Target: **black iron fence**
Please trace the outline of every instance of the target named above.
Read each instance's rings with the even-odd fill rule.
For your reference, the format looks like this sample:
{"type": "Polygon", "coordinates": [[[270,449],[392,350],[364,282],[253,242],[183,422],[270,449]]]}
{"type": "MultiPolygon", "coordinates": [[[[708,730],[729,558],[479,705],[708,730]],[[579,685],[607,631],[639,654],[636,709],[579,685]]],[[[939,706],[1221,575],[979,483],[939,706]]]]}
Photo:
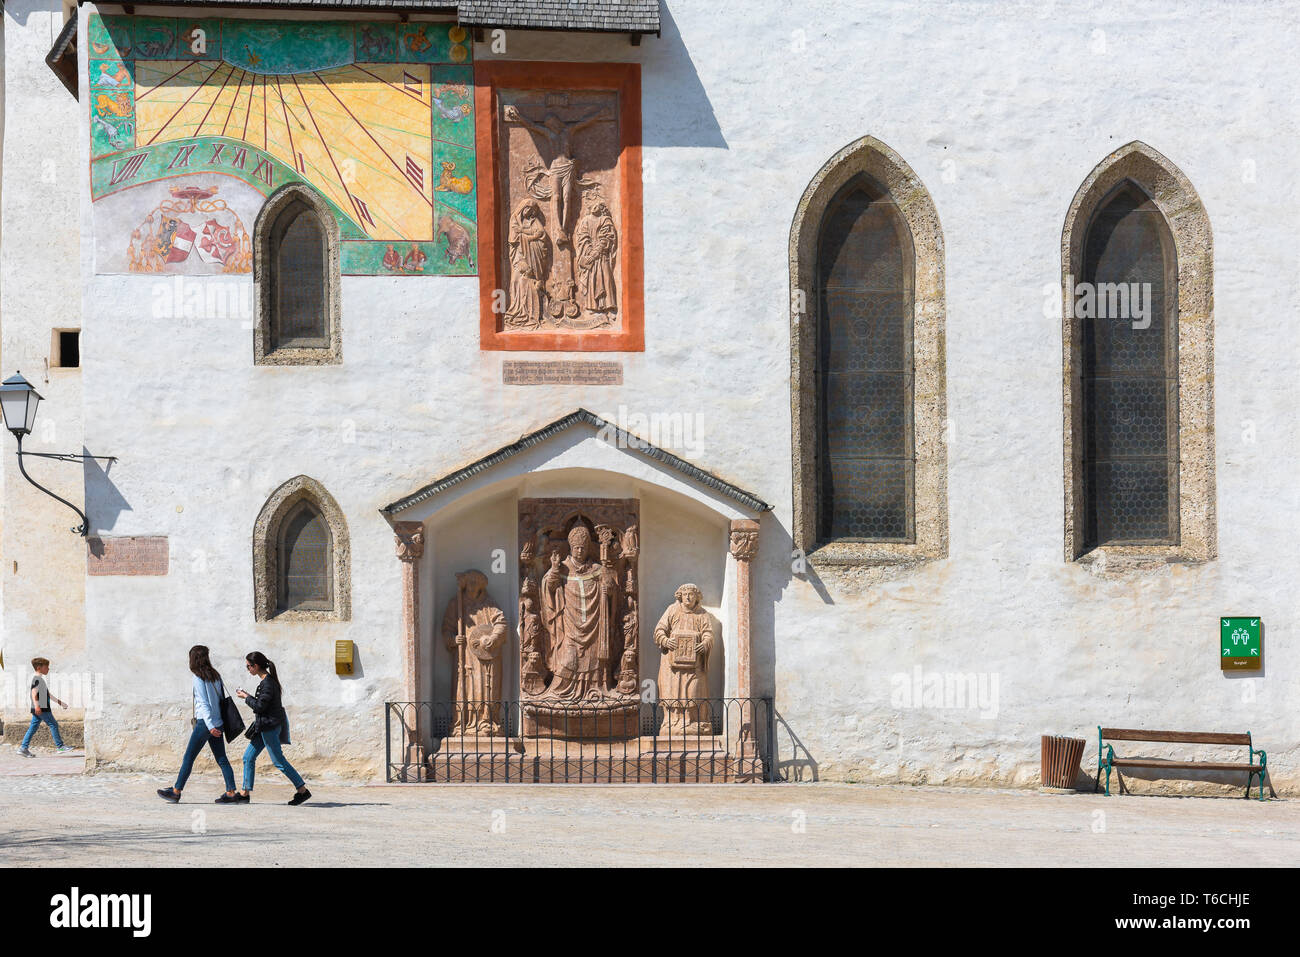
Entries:
{"type": "Polygon", "coordinates": [[[611,700],[597,703],[567,703],[542,699],[453,702],[390,702],[386,704],[386,780],[392,782],[522,783],[707,783],[775,781],[774,745],[777,719],[771,698],[716,698],[710,699],[611,700]]]}

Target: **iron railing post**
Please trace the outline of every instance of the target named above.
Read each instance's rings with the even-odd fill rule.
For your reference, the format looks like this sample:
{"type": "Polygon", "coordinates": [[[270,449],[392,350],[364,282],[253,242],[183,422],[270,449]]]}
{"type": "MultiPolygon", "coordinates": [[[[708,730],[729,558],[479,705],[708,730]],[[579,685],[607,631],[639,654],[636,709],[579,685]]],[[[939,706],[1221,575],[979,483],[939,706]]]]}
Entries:
{"type": "Polygon", "coordinates": [[[392,783],[391,742],[391,714],[392,702],[385,702],[385,759],[386,783],[392,783]]]}

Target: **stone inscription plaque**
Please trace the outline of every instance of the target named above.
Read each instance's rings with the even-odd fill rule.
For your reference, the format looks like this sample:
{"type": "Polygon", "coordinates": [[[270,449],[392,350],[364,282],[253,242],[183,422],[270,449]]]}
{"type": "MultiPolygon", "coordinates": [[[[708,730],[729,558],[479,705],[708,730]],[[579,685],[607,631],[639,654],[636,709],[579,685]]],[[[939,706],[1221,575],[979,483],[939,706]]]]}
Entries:
{"type": "Polygon", "coordinates": [[[508,360],[503,363],[502,372],[503,385],[623,385],[623,367],[621,362],[611,361],[558,360],[550,361],[534,361],[508,360]]]}
{"type": "Polygon", "coordinates": [[[93,576],[163,576],[169,573],[169,539],[165,536],[127,536],[105,538],[93,537],[87,538],[87,574],[93,576]]]}

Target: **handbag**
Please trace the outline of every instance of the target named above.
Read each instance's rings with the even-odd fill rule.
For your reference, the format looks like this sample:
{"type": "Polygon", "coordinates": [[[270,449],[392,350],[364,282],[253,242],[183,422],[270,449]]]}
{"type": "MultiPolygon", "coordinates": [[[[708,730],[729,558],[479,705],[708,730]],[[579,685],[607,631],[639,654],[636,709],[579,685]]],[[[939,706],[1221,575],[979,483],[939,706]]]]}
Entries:
{"type": "Polygon", "coordinates": [[[220,708],[223,728],[223,735],[226,742],[231,744],[244,731],[245,723],[241,713],[231,697],[225,693],[224,682],[222,682],[222,696],[220,708]]]}

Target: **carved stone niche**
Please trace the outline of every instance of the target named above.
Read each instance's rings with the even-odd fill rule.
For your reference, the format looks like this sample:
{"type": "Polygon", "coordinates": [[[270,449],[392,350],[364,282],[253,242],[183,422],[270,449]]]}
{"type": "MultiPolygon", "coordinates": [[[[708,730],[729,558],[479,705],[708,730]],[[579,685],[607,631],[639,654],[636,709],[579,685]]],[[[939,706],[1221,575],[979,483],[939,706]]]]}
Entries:
{"type": "Polygon", "coordinates": [[[521,499],[519,505],[520,578],[519,611],[521,695],[524,735],[576,739],[612,739],[636,737],[639,733],[639,687],[638,606],[639,502],[634,499],[521,499]]]}

